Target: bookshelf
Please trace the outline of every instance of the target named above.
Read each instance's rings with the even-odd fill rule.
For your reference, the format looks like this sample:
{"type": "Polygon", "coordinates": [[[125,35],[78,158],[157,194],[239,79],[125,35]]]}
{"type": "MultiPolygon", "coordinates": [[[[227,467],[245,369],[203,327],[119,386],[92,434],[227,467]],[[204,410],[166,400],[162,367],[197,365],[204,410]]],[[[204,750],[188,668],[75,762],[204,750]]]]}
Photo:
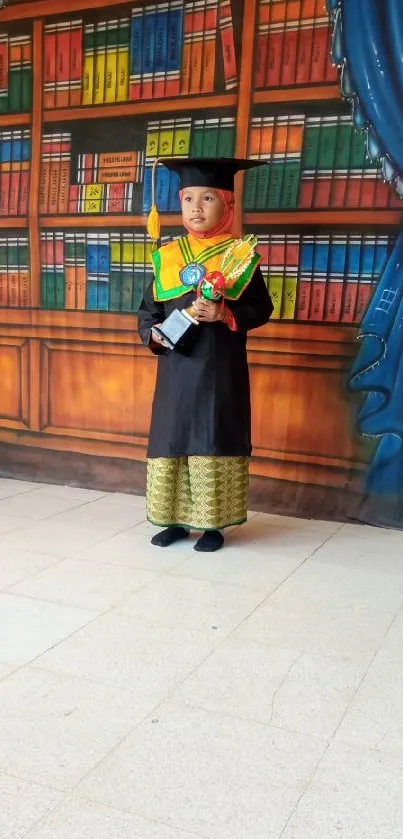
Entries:
{"type": "MultiPolygon", "coordinates": [[[[228,114],[235,118],[235,156],[246,157],[250,152],[250,127],[254,116],[284,114],[288,108],[308,114],[340,107],[339,84],[334,81],[261,89],[253,87],[260,0],[246,0],[244,12],[241,1],[232,0],[233,15],[242,22],[238,86],[232,91],[184,95],[169,98],[49,108],[44,106],[44,38],[47,24],[69,16],[128,14],[141,3],[116,0],[58,0],[56,15],[54,0],[35,0],[0,9],[0,33],[24,22],[32,33],[33,71],[33,96],[31,113],[0,114],[0,128],[29,127],[32,135],[29,204],[26,216],[0,218],[3,229],[28,234],[30,253],[30,299],[28,307],[0,307],[0,356],[11,372],[5,385],[4,404],[0,417],[0,443],[23,446],[32,463],[40,464],[43,450],[93,456],[96,470],[104,459],[129,462],[144,462],[156,363],[139,342],[135,313],[41,308],[41,236],[59,232],[63,234],[139,234],[144,231],[145,217],[141,212],[96,214],[40,213],[41,143],[43,134],[88,125],[117,125],[116,119],[146,126],[149,119],[228,114]]],[[[355,324],[277,320],[251,335],[249,343],[255,450],[251,470],[255,479],[267,481],[264,505],[277,494],[274,488],[295,487],[295,498],[304,483],[332,491],[358,492],[367,454],[354,433],[355,403],[345,396],[345,381],[354,356],[357,330],[355,324]]],[[[331,231],[389,231],[401,224],[402,212],[399,208],[293,209],[242,209],[243,177],[238,175],[236,190],[238,227],[262,233],[331,231]]],[[[176,212],[162,212],[162,232],[180,227],[182,217],[176,212]]]]}

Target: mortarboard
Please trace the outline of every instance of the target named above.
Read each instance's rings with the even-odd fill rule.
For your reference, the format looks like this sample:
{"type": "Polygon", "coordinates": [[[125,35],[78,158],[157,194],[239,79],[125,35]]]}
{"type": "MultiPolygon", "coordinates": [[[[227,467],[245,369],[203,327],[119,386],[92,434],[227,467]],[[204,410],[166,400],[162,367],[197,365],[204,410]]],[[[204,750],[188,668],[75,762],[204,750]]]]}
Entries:
{"type": "Polygon", "coordinates": [[[237,172],[247,170],[256,166],[263,165],[268,161],[236,158],[192,158],[168,157],[166,158],[159,158],[153,163],[152,180],[152,207],[148,218],[147,229],[152,240],[156,241],[159,237],[159,218],[155,200],[155,186],[156,166],[160,163],[178,174],[180,179],[180,189],[191,187],[204,187],[234,191],[234,177],[237,172]]]}

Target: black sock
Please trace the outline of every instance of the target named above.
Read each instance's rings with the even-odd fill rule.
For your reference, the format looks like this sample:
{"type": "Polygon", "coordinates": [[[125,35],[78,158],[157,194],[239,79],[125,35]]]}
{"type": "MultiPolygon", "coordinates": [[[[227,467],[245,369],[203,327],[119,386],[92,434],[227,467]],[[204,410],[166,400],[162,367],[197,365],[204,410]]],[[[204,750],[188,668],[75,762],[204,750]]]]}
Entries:
{"type": "Polygon", "coordinates": [[[185,528],[178,526],[172,526],[156,534],[152,537],[151,542],[154,545],[165,547],[169,546],[175,542],[189,537],[189,532],[185,528]]]}
{"type": "Polygon", "coordinates": [[[224,542],[224,538],[220,531],[216,530],[210,531],[205,531],[203,535],[199,538],[194,547],[195,551],[206,552],[213,552],[219,550],[223,546],[224,542]]]}

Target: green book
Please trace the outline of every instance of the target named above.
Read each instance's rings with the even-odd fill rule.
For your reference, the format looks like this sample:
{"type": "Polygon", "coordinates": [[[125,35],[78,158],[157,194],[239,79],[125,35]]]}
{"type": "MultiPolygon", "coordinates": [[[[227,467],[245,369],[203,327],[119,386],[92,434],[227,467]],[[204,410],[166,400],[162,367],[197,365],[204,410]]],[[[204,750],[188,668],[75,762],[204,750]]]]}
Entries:
{"type": "Polygon", "coordinates": [[[281,199],[283,178],[284,170],[286,165],[283,159],[273,161],[270,165],[270,174],[267,201],[267,209],[279,209],[281,204],[281,199]]]}
{"type": "Polygon", "coordinates": [[[366,136],[364,131],[360,131],[354,128],[353,127],[352,132],[349,164],[349,168],[355,169],[359,169],[364,167],[366,155],[366,136]]]}
{"type": "Polygon", "coordinates": [[[280,208],[286,210],[297,209],[301,169],[301,162],[299,158],[294,160],[286,159],[283,165],[284,167],[281,192],[280,208]]]}
{"type": "Polygon", "coordinates": [[[48,268],[41,273],[41,305],[47,309],[56,309],[56,271],[48,268]]]}
{"type": "Polygon", "coordinates": [[[2,91],[0,94],[0,114],[8,113],[9,111],[9,97],[8,90],[6,91],[2,91]]]}
{"type": "Polygon", "coordinates": [[[202,152],[202,157],[216,157],[218,156],[217,152],[219,135],[219,118],[205,120],[203,135],[202,152]]]}
{"type": "Polygon", "coordinates": [[[132,311],[138,312],[144,295],[144,291],[147,279],[145,272],[145,267],[142,265],[135,266],[134,278],[134,282],[132,304],[132,311]]]}
{"type": "Polygon", "coordinates": [[[220,121],[217,148],[217,157],[226,157],[233,158],[235,150],[235,124],[232,118],[225,118],[220,121]]]}
{"type": "Polygon", "coordinates": [[[254,200],[254,208],[258,210],[266,210],[270,177],[270,164],[263,165],[265,166],[256,167],[256,188],[254,200]]]}
{"type": "Polygon", "coordinates": [[[120,265],[111,265],[109,285],[109,311],[121,311],[121,297],[122,275],[120,265]]]}
{"type": "Polygon", "coordinates": [[[21,108],[22,112],[30,112],[32,108],[32,88],[33,84],[32,79],[32,71],[31,67],[26,67],[21,70],[21,108]]]}
{"type": "Polygon", "coordinates": [[[317,166],[320,131],[320,117],[307,118],[304,133],[302,155],[302,168],[305,170],[315,170],[317,166]]]}
{"type": "Polygon", "coordinates": [[[121,311],[132,312],[132,306],[134,282],[134,275],[135,265],[122,265],[121,296],[121,311]]]}
{"type": "Polygon", "coordinates": [[[348,170],[349,166],[351,144],[353,129],[350,117],[341,116],[338,121],[334,166],[334,170],[348,170]]]}
{"type": "Polygon", "coordinates": [[[243,206],[245,210],[255,210],[255,199],[257,184],[257,173],[259,166],[254,169],[246,170],[245,174],[243,192],[243,206]]]}
{"type": "Polygon", "coordinates": [[[57,270],[54,272],[55,278],[54,282],[55,286],[55,303],[54,308],[59,309],[65,309],[65,282],[64,271],[57,270]]]}
{"type": "Polygon", "coordinates": [[[8,98],[9,106],[9,111],[15,113],[22,111],[22,77],[23,71],[19,68],[16,69],[10,68],[9,73],[9,94],[8,98]]]}
{"type": "Polygon", "coordinates": [[[332,170],[334,166],[337,136],[337,117],[322,117],[321,122],[319,140],[317,164],[317,169],[322,170],[332,170]]]}
{"type": "Polygon", "coordinates": [[[191,131],[190,153],[189,156],[192,157],[202,157],[203,140],[204,124],[204,120],[194,120],[191,131]]]}

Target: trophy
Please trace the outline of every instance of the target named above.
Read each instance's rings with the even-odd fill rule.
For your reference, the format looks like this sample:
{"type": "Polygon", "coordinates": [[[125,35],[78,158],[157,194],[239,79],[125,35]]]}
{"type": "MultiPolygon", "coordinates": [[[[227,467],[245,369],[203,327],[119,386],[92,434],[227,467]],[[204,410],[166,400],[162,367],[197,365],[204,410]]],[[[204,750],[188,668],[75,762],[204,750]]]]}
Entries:
{"type": "MultiPolygon", "coordinates": [[[[207,273],[205,267],[195,262],[191,262],[181,270],[180,277],[183,284],[196,289],[197,299],[201,297],[214,302],[224,308],[226,287],[231,286],[242,274],[251,263],[257,243],[257,239],[252,233],[242,239],[234,240],[221,257],[219,270],[207,273]]],[[[170,349],[185,355],[190,354],[198,338],[200,324],[197,319],[197,311],[193,303],[190,307],[181,310],[176,309],[157,327],[153,327],[153,331],[159,336],[170,349]]]]}

